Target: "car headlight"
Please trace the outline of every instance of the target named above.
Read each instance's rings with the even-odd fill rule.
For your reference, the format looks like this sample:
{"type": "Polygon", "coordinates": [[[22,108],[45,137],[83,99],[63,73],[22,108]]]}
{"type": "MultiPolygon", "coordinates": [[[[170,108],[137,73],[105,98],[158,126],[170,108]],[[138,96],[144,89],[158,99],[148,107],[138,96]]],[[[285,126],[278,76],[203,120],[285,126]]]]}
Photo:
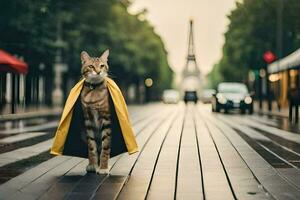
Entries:
{"type": "Polygon", "coordinates": [[[252,98],[248,96],[248,97],[245,98],[244,101],[246,104],[251,104],[252,102],[252,98]]]}
{"type": "Polygon", "coordinates": [[[218,102],[221,104],[226,104],[227,103],[227,99],[222,97],[218,99],[218,102]]]}

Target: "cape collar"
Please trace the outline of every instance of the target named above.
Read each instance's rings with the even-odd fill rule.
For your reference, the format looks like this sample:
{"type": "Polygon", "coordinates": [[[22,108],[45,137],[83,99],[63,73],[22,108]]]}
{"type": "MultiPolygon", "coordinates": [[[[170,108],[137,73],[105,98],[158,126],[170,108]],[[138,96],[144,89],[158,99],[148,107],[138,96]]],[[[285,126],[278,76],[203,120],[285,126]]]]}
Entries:
{"type": "Polygon", "coordinates": [[[94,89],[98,86],[102,85],[103,83],[104,85],[104,81],[103,81],[99,83],[95,83],[97,84],[90,83],[86,81],[84,81],[83,85],[87,87],[88,87],[93,90],[94,89]]]}

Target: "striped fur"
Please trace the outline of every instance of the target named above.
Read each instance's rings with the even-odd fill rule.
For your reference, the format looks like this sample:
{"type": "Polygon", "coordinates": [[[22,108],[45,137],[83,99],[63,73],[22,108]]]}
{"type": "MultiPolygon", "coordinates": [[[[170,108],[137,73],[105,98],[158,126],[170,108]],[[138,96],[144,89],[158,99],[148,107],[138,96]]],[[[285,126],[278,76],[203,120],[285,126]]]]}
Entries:
{"type": "Polygon", "coordinates": [[[108,90],[106,86],[104,81],[104,77],[107,76],[108,67],[107,60],[108,55],[108,51],[106,51],[98,58],[93,58],[89,56],[86,52],[81,52],[82,67],[81,71],[83,76],[88,84],[84,85],[81,94],[81,102],[84,115],[85,124],[87,141],[88,147],[88,152],[89,164],[86,169],[89,172],[104,173],[108,173],[108,161],[110,157],[111,130],[111,116],[109,104],[109,97],[108,90]],[[96,87],[90,87],[94,85],[96,87]]]}

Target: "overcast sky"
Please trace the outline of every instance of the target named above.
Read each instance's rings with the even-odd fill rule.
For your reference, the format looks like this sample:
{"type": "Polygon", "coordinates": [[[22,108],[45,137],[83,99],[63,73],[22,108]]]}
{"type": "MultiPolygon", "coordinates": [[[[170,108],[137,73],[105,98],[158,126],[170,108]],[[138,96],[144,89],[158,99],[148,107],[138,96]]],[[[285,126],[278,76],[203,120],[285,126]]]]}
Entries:
{"type": "Polygon", "coordinates": [[[162,38],[165,44],[166,49],[168,52],[168,59],[171,66],[176,72],[180,72],[183,69],[187,52],[189,19],[194,18],[194,35],[196,50],[195,48],[197,61],[201,71],[206,74],[210,71],[212,67],[220,58],[222,54],[222,48],[224,41],[223,33],[227,30],[227,26],[229,21],[226,17],[235,6],[235,0],[134,0],[133,4],[129,10],[132,14],[145,8],[149,11],[146,17],[155,28],[155,30],[162,38]]]}

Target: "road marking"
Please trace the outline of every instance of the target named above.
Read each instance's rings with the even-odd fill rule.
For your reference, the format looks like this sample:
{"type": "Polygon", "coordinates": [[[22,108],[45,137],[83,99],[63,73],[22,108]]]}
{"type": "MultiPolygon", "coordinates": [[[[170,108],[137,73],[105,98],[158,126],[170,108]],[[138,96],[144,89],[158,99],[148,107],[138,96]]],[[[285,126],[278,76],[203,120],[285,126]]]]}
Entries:
{"type": "Polygon", "coordinates": [[[216,126],[218,126],[223,132],[226,137],[230,142],[243,159],[257,179],[270,194],[276,199],[295,199],[295,200],[300,198],[300,194],[298,189],[293,186],[290,182],[286,180],[286,178],[281,176],[276,169],[275,169],[264,159],[242,138],[238,134],[237,132],[233,130],[230,126],[222,121],[211,115],[212,120],[216,126]]]}
{"type": "MultiPolygon", "coordinates": [[[[37,155],[42,152],[49,150],[52,144],[52,139],[48,139],[48,140],[38,143],[34,145],[21,148],[8,152],[1,154],[0,155],[0,167],[6,165],[20,160],[29,158],[33,156],[37,155]]],[[[36,129],[40,128],[41,127],[55,127],[57,126],[57,122],[50,122],[49,124],[41,125],[40,124],[38,128],[36,126],[34,127],[28,127],[27,129],[25,128],[22,130],[31,130],[35,128],[36,129]]],[[[23,135],[17,135],[20,137],[26,137],[22,134],[23,135]]],[[[135,121],[136,121],[136,119],[132,120],[135,121]]],[[[5,137],[3,140],[6,139],[5,137]]],[[[11,139],[14,140],[16,139],[11,139]]]]}
{"type": "Polygon", "coordinates": [[[251,116],[246,116],[250,118],[247,119],[251,119],[253,121],[266,124],[272,126],[276,126],[277,124],[276,122],[271,119],[267,118],[264,116],[253,115],[251,116]]]}
{"type": "Polygon", "coordinates": [[[7,144],[17,142],[28,139],[35,137],[36,137],[48,134],[48,132],[29,132],[27,133],[26,133],[15,135],[1,139],[0,140],[0,144],[7,144]]]}
{"type": "MultiPolygon", "coordinates": [[[[204,199],[204,195],[202,179],[202,166],[200,166],[200,159],[196,134],[196,130],[194,118],[194,114],[197,110],[195,105],[187,104],[186,107],[186,112],[184,120],[183,129],[181,135],[181,137],[178,155],[177,171],[176,190],[175,199],[204,199]]],[[[223,197],[226,196],[223,192],[223,197]]]]}
{"type": "Polygon", "coordinates": [[[231,189],[229,183],[230,183],[226,176],[226,172],[222,165],[221,159],[219,155],[218,156],[218,151],[210,134],[210,130],[207,125],[203,118],[209,116],[206,114],[198,113],[194,116],[197,123],[195,123],[197,136],[197,140],[199,145],[199,150],[202,167],[203,177],[203,182],[205,197],[205,199],[235,199],[234,194],[231,189]]]}
{"type": "Polygon", "coordinates": [[[18,128],[2,131],[0,131],[0,134],[5,134],[9,135],[10,134],[14,134],[28,132],[39,131],[49,129],[56,128],[58,126],[58,122],[60,121],[51,121],[53,122],[49,122],[45,124],[41,124],[39,125],[26,127],[22,128],[18,128]]]}
{"type": "MultiPolygon", "coordinates": [[[[224,117],[218,116],[222,121],[226,123],[230,126],[239,130],[244,134],[251,138],[255,140],[255,142],[272,155],[276,157],[283,162],[290,166],[294,168],[298,168],[297,166],[293,164],[293,160],[297,159],[298,160],[299,158],[294,156],[298,156],[298,153],[291,150],[281,145],[267,137],[260,133],[260,132],[253,129],[244,125],[234,124],[230,123],[231,120],[224,117]],[[283,152],[274,151],[274,148],[270,148],[267,144],[270,144],[276,145],[276,150],[279,147],[283,148],[283,149],[288,151],[292,153],[288,156],[283,152]],[[295,155],[291,158],[292,157],[288,157],[292,155],[295,155]]],[[[267,160],[266,156],[261,156],[263,157],[267,160]]]]}
{"type": "Polygon", "coordinates": [[[184,106],[180,106],[176,119],[169,132],[161,149],[157,162],[151,183],[146,198],[150,200],[152,199],[156,200],[157,199],[174,199],[175,192],[176,188],[176,175],[178,159],[178,155],[181,135],[183,126],[184,114],[184,106]]]}
{"type": "MultiPolygon", "coordinates": [[[[176,164],[181,124],[183,119],[182,113],[176,113],[175,107],[162,106],[153,107],[147,110],[142,107],[140,112],[134,113],[134,127],[140,147],[140,152],[132,155],[124,154],[117,158],[111,159],[110,164],[117,163],[112,167],[111,176],[107,176],[103,183],[96,182],[92,187],[100,189],[83,194],[92,182],[85,174],[85,167],[87,160],[82,161],[78,158],[71,158],[54,167],[53,162],[61,157],[55,157],[27,171],[27,176],[20,175],[0,186],[1,198],[10,199],[61,199],[70,192],[74,192],[78,198],[88,195],[92,200],[104,196],[103,199],[116,199],[120,193],[120,198],[129,197],[124,194],[127,190],[134,197],[124,199],[144,199],[146,191],[149,191],[148,199],[155,199],[168,196],[163,193],[167,190],[172,193],[168,199],[172,199],[174,187],[174,165],[165,165],[171,163],[176,164]],[[165,135],[170,118],[175,115],[176,120],[171,127],[169,135],[165,135]],[[156,187],[157,198],[151,195],[151,191],[156,187]],[[176,140],[174,133],[171,131],[176,131],[176,140]],[[96,196],[90,196],[93,192],[96,196]],[[51,169],[47,166],[52,164],[51,169]],[[114,176],[120,174],[125,176],[114,176]],[[30,171],[31,176],[27,177],[30,171]],[[73,190],[74,186],[78,188],[73,190]]],[[[190,157],[197,160],[200,152],[201,163],[196,165],[200,167],[203,163],[204,175],[204,191],[207,195],[206,200],[218,196],[222,199],[226,199],[226,193],[223,189],[229,185],[225,179],[229,180],[238,199],[269,199],[259,195],[257,187],[261,187],[253,178],[251,172],[277,199],[299,199],[299,191],[280,174],[272,168],[226,123],[204,110],[203,115],[196,115],[194,122],[192,116],[186,118],[185,132],[182,136],[182,143],[180,156],[182,169],[178,177],[181,177],[182,185],[189,188],[181,188],[186,191],[200,189],[191,187],[194,178],[200,181],[199,175],[194,177],[190,175],[199,169],[189,168],[194,162],[190,162],[190,157]],[[225,187],[221,183],[222,177],[216,172],[218,168],[227,172],[228,177],[223,177],[225,187]],[[218,158],[223,163],[216,165],[218,158]],[[196,155],[192,151],[197,150],[196,155]]],[[[235,123],[244,128],[244,124],[231,120],[230,124],[235,123]]],[[[192,195],[190,191],[182,195],[192,195]]],[[[27,152],[17,152],[22,155],[27,152]]]]}
{"type": "Polygon", "coordinates": [[[42,152],[49,150],[51,145],[52,145],[52,139],[50,139],[43,142],[39,143],[38,144],[22,148],[20,148],[16,150],[1,154],[0,155],[0,167],[1,167],[8,164],[19,161],[19,160],[26,159],[30,157],[34,156],[42,152]]]}
{"type": "Polygon", "coordinates": [[[247,135],[252,138],[256,140],[264,141],[269,142],[271,142],[271,140],[265,136],[260,134],[260,133],[247,126],[243,124],[237,123],[232,123],[232,120],[227,118],[223,116],[219,116],[218,114],[217,118],[218,118],[232,127],[240,130],[247,135]]]}
{"type": "MultiPolygon", "coordinates": [[[[125,175],[130,174],[130,177],[127,182],[122,189],[120,195],[116,198],[121,199],[144,199],[146,195],[152,174],[154,165],[160,148],[161,142],[166,134],[167,134],[168,130],[172,123],[171,119],[175,116],[175,112],[173,109],[172,114],[168,113],[166,119],[157,120],[151,128],[155,128],[152,130],[148,128],[149,133],[143,132],[148,135],[142,135],[147,137],[145,143],[142,145],[143,141],[139,140],[139,145],[143,146],[138,154],[134,154],[137,156],[131,156],[130,158],[130,162],[128,162],[129,159],[125,160],[119,160],[123,162],[117,162],[116,167],[114,167],[112,171],[116,174],[120,174],[125,175]],[[137,183],[144,183],[137,187],[131,187],[137,183]],[[125,165],[127,169],[122,169],[125,165]]],[[[164,117],[167,115],[164,113],[164,117]]],[[[137,139],[143,139],[142,137],[137,139]]]]}
{"type": "Polygon", "coordinates": [[[276,135],[285,139],[299,143],[300,143],[300,135],[295,133],[279,129],[274,127],[268,126],[263,124],[248,120],[249,119],[241,119],[237,117],[234,117],[234,119],[236,122],[240,121],[239,122],[247,125],[253,127],[255,127],[262,130],[272,134],[275,135],[276,135]]]}

